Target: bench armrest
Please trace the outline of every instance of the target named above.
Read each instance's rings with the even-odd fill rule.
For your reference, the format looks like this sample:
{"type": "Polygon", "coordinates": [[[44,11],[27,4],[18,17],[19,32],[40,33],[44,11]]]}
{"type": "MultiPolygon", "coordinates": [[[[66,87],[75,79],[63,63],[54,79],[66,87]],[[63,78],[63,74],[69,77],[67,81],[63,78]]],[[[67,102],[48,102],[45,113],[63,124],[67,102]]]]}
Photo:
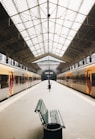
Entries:
{"type": "Polygon", "coordinates": [[[62,118],[60,113],[59,110],[50,110],[48,113],[48,123],[56,123],[61,124],[59,125],[63,128],[65,128],[65,125],[62,118]]]}
{"type": "Polygon", "coordinates": [[[41,108],[43,100],[41,99],[40,98],[35,109],[35,112],[40,112],[41,110],[41,108]]]}
{"type": "Polygon", "coordinates": [[[62,118],[59,110],[58,111],[59,118],[60,122],[60,125],[64,128],[66,128],[62,118]]]}
{"type": "Polygon", "coordinates": [[[49,123],[48,122],[48,111],[42,99],[39,99],[39,100],[36,107],[35,112],[38,112],[42,123],[45,124],[49,123]]]}

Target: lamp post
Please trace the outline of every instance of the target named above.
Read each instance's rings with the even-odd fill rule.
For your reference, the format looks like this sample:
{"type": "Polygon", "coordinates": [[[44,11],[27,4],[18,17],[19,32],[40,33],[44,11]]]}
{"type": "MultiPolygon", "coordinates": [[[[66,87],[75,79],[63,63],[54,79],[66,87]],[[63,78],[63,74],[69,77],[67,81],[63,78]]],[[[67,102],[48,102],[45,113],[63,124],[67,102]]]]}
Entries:
{"type": "Polygon", "coordinates": [[[50,77],[50,68],[49,70],[48,81],[48,86],[49,92],[51,88],[50,77]]]}

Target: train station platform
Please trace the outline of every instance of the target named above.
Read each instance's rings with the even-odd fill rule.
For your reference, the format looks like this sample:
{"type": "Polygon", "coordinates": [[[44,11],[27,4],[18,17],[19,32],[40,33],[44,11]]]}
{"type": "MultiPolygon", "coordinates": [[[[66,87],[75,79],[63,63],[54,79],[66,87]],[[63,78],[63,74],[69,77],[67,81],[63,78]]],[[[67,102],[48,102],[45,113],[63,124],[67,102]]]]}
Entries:
{"type": "Polygon", "coordinates": [[[94,139],[95,137],[95,99],[83,94],[73,90],[54,81],[51,81],[51,89],[49,92],[48,87],[48,81],[44,81],[24,91],[0,103],[0,139],[43,139],[43,125],[42,125],[38,114],[34,112],[37,103],[40,98],[44,100],[45,104],[48,109],[59,109],[64,122],[66,127],[65,129],[62,129],[63,135],[63,139],[94,139]]]}

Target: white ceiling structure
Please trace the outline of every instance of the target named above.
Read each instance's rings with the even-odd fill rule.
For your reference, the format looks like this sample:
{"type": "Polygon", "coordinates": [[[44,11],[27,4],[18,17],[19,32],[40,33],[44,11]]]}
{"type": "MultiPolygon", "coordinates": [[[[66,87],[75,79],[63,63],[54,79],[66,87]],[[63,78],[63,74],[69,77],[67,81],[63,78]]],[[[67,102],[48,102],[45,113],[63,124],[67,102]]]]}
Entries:
{"type": "Polygon", "coordinates": [[[81,26],[86,17],[94,4],[95,4],[95,0],[1,0],[2,5],[4,6],[10,17],[13,21],[24,39],[26,42],[29,48],[35,57],[41,56],[42,55],[48,53],[52,54],[56,56],[62,57],[69,46],[74,37],[81,26]]]}

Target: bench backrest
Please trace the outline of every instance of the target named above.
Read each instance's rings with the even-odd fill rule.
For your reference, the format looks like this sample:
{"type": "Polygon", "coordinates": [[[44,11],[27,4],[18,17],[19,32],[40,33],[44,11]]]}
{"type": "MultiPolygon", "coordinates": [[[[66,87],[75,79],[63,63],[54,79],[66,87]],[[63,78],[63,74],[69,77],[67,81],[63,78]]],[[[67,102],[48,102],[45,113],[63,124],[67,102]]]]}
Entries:
{"type": "Polygon", "coordinates": [[[48,111],[42,99],[41,98],[38,102],[37,106],[36,107],[35,112],[39,112],[40,115],[43,120],[44,124],[47,124],[48,122],[48,111]]]}

